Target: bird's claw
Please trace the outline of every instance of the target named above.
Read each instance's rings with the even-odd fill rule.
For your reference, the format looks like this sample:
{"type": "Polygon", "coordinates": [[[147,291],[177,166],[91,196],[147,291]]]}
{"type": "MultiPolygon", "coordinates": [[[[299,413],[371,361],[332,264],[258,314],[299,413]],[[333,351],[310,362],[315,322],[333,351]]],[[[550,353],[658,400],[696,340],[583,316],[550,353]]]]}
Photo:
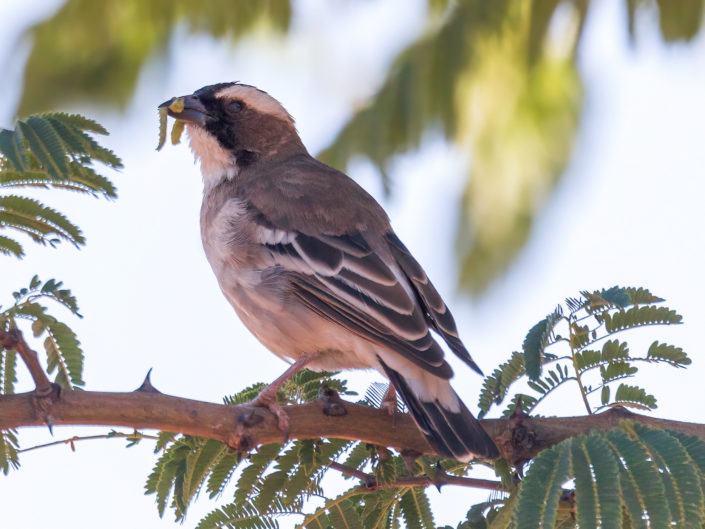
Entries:
{"type": "Polygon", "coordinates": [[[286,412],[276,399],[276,392],[268,392],[266,387],[254,400],[250,402],[250,406],[262,407],[267,408],[277,419],[277,424],[278,428],[284,435],[284,443],[288,441],[290,430],[290,423],[289,418],[286,412]]]}

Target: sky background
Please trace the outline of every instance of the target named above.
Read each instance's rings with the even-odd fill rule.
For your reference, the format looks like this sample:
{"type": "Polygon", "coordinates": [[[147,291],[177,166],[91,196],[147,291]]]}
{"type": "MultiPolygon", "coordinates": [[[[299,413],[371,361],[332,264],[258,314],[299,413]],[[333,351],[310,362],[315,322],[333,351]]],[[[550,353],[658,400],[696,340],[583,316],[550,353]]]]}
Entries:
{"type": "MultiPolygon", "coordinates": [[[[33,274],[59,278],[77,295],[84,320],[69,322],[81,339],[86,355],[84,378],[90,391],[129,391],[139,386],[148,369],[153,368],[152,382],[164,393],[213,402],[257,381],[272,380],[286,367],[247,332],[221,294],[201,248],[198,219],[201,197],[200,175],[186,144],[157,151],[157,104],[215,82],[237,80],[256,85],[279,99],[295,118],[304,142],[314,154],[328,145],[358,105],[378,89],[393,58],[424,29],[424,1],[325,2],[296,1],[290,31],[279,39],[258,32],[233,45],[216,43],[209,37],[178,32],[170,44],[173,60],[165,65],[155,58],[142,70],[135,95],[123,114],[90,107],[73,108],[105,125],[112,134],[102,142],[122,157],[125,168],[111,177],[118,187],[119,199],[111,203],[55,192],[46,199],[82,227],[89,243],[80,252],[65,244],[55,250],[27,245],[24,260],[0,260],[0,305],[10,301],[10,292],[28,283],[33,274]]],[[[702,388],[705,371],[700,334],[705,321],[703,273],[705,266],[705,178],[705,41],[702,34],[689,44],[663,45],[655,19],[639,18],[636,45],[629,43],[623,3],[601,0],[590,13],[578,57],[586,92],[582,121],[569,168],[536,223],[528,243],[512,266],[483,296],[471,300],[455,290],[454,228],[467,166],[473,160],[436,134],[428,132],[419,150],[396,157],[391,166],[394,194],[385,199],[378,173],[363,159],[350,164],[347,172],[384,204],[400,237],[420,261],[453,310],[463,338],[477,362],[487,373],[520,347],[527,330],[567,296],[616,284],[648,287],[684,316],[685,324],[672,329],[649,328],[633,332],[633,350],[656,339],[682,346],[694,361],[689,370],[644,369],[639,381],[658,397],[656,416],[705,423],[702,388]]],[[[154,461],[148,441],[126,451],[122,440],[81,443],[74,454],[65,445],[22,454],[20,470],[0,479],[0,516],[5,527],[175,527],[170,511],[159,520],[153,496],[143,496],[143,485],[154,461]]],[[[0,126],[11,128],[30,42],[18,39],[28,26],[50,15],[61,5],[55,1],[19,2],[0,0],[0,126]]],[[[481,501],[486,493],[446,487],[440,495],[431,489],[437,525],[455,524],[474,500],[481,501]]],[[[583,414],[577,391],[570,385],[537,411],[544,414],[583,414]]],[[[456,363],[455,387],[473,410],[481,379],[456,363]]],[[[21,430],[22,447],[53,440],[45,427],[21,430]]],[[[216,505],[202,498],[191,510],[184,526],[192,526],[216,505]]],[[[53,439],[107,431],[103,429],[56,427],[53,439]]],[[[357,372],[348,377],[359,392],[379,375],[357,372]]],[[[18,390],[32,389],[25,375],[18,390]]]]}

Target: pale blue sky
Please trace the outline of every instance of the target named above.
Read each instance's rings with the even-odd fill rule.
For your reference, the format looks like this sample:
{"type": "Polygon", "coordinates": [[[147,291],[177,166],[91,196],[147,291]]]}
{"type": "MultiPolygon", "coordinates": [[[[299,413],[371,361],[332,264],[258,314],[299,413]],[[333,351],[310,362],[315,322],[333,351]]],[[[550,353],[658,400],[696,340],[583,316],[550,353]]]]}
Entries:
{"type": "MultiPolygon", "coordinates": [[[[121,198],[110,204],[69,195],[49,199],[85,229],[89,245],[79,253],[67,245],[56,250],[30,247],[23,262],[2,259],[2,297],[27,282],[33,273],[62,279],[77,294],[85,320],[73,323],[86,350],[86,389],[122,391],[135,388],[151,366],[155,385],[165,393],[212,401],[256,381],[272,380],[285,366],[246,332],[219,291],[201,248],[198,221],[201,191],[200,176],[186,145],[156,151],[156,104],[213,82],[236,79],[259,86],[281,100],[296,118],[303,140],[313,152],[323,148],[359,103],[379,86],[392,57],[423,30],[423,1],[322,2],[297,1],[291,33],[277,41],[264,34],[248,37],[236,46],[211,44],[210,38],[181,34],[171,42],[178,61],[165,67],[147,66],[132,102],[124,116],[88,108],[80,111],[102,122],[113,133],[105,142],[122,157],[126,167],[114,177],[121,198]]],[[[587,87],[584,116],[571,166],[539,219],[526,248],[508,273],[474,303],[454,293],[453,228],[468,158],[430,133],[420,151],[396,158],[392,173],[397,192],[385,203],[397,231],[416,255],[453,308],[465,341],[479,364],[488,372],[520,346],[527,329],[569,294],[616,284],[647,286],[685,315],[685,326],[641,331],[636,344],[666,339],[685,348],[695,362],[687,371],[651,370],[641,379],[659,398],[658,416],[705,422],[701,386],[705,371],[699,333],[704,322],[705,214],[705,148],[705,38],[686,45],[662,46],[654,20],[639,20],[637,47],[628,44],[623,3],[603,0],[591,12],[578,61],[587,87]],[[427,200],[432,216],[419,217],[418,202],[427,200]]],[[[35,528],[53,525],[81,528],[174,527],[170,512],[160,521],[152,497],[143,496],[143,485],[154,461],[148,444],[125,451],[120,441],[82,443],[75,454],[63,447],[25,454],[20,471],[0,478],[1,518],[5,526],[35,528]]],[[[24,27],[59,3],[0,0],[0,68],[10,68],[0,83],[0,126],[9,126],[27,46],[12,47],[24,27]]],[[[438,525],[455,524],[473,500],[482,500],[486,493],[448,487],[440,495],[432,490],[438,525]]],[[[481,379],[459,366],[454,385],[473,409],[481,379]]],[[[568,390],[540,411],[545,414],[582,414],[580,401],[568,390]]],[[[381,200],[380,181],[364,161],[351,165],[351,174],[381,200]]],[[[20,436],[23,446],[51,440],[46,429],[27,429],[20,436]]],[[[192,510],[185,526],[193,526],[214,504],[202,500],[192,510]]],[[[350,377],[361,391],[374,378],[364,372],[350,377]]],[[[97,430],[56,428],[55,438],[97,430]]],[[[31,387],[25,376],[21,388],[31,387]]]]}

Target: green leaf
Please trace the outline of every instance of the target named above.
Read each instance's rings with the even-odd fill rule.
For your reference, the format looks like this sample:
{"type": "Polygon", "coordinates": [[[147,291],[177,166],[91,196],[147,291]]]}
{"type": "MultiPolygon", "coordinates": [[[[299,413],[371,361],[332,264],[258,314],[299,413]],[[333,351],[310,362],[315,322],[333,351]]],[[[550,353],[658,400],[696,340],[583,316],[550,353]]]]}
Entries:
{"type": "Polygon", "coordinates": [[[31,116],[25,121],[18,121],[17,126],[27,141],[30,149],[51,177],[57,180],[68,177],[68,168],[64,148],[59,137],[51,124],[43,118],[36,116],[31,116]]]}
{"type": "Polygon", "coordinates": [[[525,374],[524,362],[525,358],[524,354],[514,352],[508,361],[502,364],[489,375],[485,377],[479,399],[478,406],[480,410],[479,417],[483,418],[493,404],[500,404],[504,399],[510,386],[525,374]]]}
{"type": "Polygon", "coordinates": [[[11,238],[0,235],[0,253],[7,255],[13,255],[16,257],[20,258],[24,256],[24,252],[22,246],[18,242],[11,238]]]}
{"type": "Polygon", "coordinates": [[[705,519],[705,502],[700,477],[692,460],[683,446],[677,439],[664,431],[649,428],[634,422],[632,429],[648,449],[652,457],[661,470],[671,513],[673,520],[679,527],[688,528],[700,528],[702,523],[705,519]]]}
{"type": "Polygon", "coordinates": [[[335,498],[336,499],[326,501],[325,505],[312,513],[307,515],[302,524],[302,526],[308,529],[327,529],[330,527],[337,529],[362,529],[362,524],[360,516],[350,500],[359,495],[369,493],[358,488],[353,488],[335,498]]]}
{"type": "Polygon", "coordinates": [[[601,393],[601,403],[603,406],[608,404],[609,403],[610,395],[610,387],[606,385],[605,384],[602,388],[601,393]]]}
{"type": "Polygon", "coordinates": [[[524,341],[523,346],[524,355],[525,359],[526,373],[531,379],[537,379],[541,373],[542,355],[546,346],[553,335],[553,330],[555,326],[562,317],[562,312],[559,306],[555,311],[548,315],[542,320],[532,327],[528,333],[524,341]]]}
{"type": "Polygon", "coordinates": [[[638,370],[637,368],[625,362],[612,362],[605,367],[601,367],[600,372],[603,384],[619,379],[633,376],[638,370]]]}
{"type": "Polygon", "coordinates": [[[590,368],[598,366],[603,360],[602,354],[598,351],[586,349],[575,353],[575,361],[579,372],[581,373],[590,368]]]}
{"type": "Polygon", "coordinates": [[[265,513],[261,513],[253,504],[248,503],[241,505],[229,504],[213,511],[201,520],[196,529],[221,529],[225,528],[234,529],[278,529],[279,525],[275,516],[265,513]]]}
{"type": "Polygon", "coordinates": [[[581,306],[585,306],[590,312],[601,312],[611,308],[625,308],[632,305],[640,305],[658,303],[663,302],[663,299],[653,295],[649,290],[642,288],[614,286],[610,288],[592,292],[584,291],[580,293],[586,301],[577,303],[581,306]]]}
{"type": "Polygon", "coordinates": [[[210,476],[208,478],[206,489],[211,499],[218,497],[223,491],[229,482],[234,472],[243,458],[242,452],[230,451],[222,456],[216,465],[212,468],[210,476]]]}
{"type": "Polygon", "coordinates": [[[564,442],[541,452],[533,461],[520,488],[515,514],[516,528],[521,529],[552,528],[555,523],[559,500],[562,492],[562,484],[570,477],[571,459],[570,445],[564,442]]]}
{"type": "Polygon", "coordinates": [[[402,495],[400,501],[400,508],[406,524],[406,529],[435,529],[433,516],[427,496],[423,488],[409,487],[402,495]]]}
{"type": "Polygon", "coordinates": [[[625,433],[625,429],[631,431],[629,423],[622,423],[622,429],[612,430],[606,433],[606,438],[619,458],[620,472],[620,484],[623,499],[634,527],[644,527],[643,518],[645,513],[655,528],[668,527],[671,519],[670,511],[665,496],[665,489],[659,469],[651,458],[643,442],[639,440],[633,431],[633,439],[625,433]]]}
{"type": "Polygon", "coordinates": [[[633,407],[639,409],[651,410],[657,408],[656,398],[652,395],[646,393],[644,389],[635,386],[631,386],[624,384],[620,384],[615,394],[615,404],[620,404],[624,406],[633,407]]]}
{"type": "Polygon", "coordinates": [[[659,324],[676,324],[681,323],[682,317],[674,311],[665,307],[642,306],[644,307],[634,307],[627,310],[618,311],[613,314],[604,313],[604,322],[607,332],[612,333],[622,330],[646,325],[659,324]]]}
{"type": "Polygon", "coordinates": [[[178,434],[171,432],[160,431],[157,435],[157,440],[155,444],[154,453],[157,454],[167,449],[169,445],[175,442],[177,438],[178,434]]]}
{"type": "MultiPolygon", "coordinates": [[[[598,504],[600,524],[601,529],[620,529],[621,508],[619,494],[619,470],[617,458],[613,454],[608,443],[604,439],[604,435],[592,433],[586,437],[583,445],[591,465],[594,482],[590,485],[596,489],[598,504]]],[[[576,484],[576,498],[580,491],[576,484]]]]}
{"type": "Polygon", "coordinates": [[[16,371],[17,367],[17,352],[13,350],[0,348],[0,389],[3,395],[13,394],[16,382],[17,382],[17,375],[16,371]]]}
{"type": "Polygon", "coordinates": [[[87,131],[102,135],[110,135],[104,127],[94,120],[78,114],[71,114],[60,112],[53,112],[44,114],[50,116],[82,131],[87,131]]]}
{"type": "Polygon", "coordinates": [[[231,396],[224,397],[223,402],[227,405],[235,405],[247,403],[256,398],[260,391],[266,387],[266,384],[262,383],[256,383],[231,396]]]}
{"type": "Polygon", "coordinates": [[[599,508],[596,487],[594,486],[589,459],[584,444],[584,437],[572,439],[569,445],[572,455],[572,473],[575,477],[575,498],[576,518],[581,529],[596,529],[597,525],[599,508]]]}
{"type": "Polygon", "coordinates": [[[683,350],[682,348],[654,341],[649,348],[647,354],[647,359],[649,360],[666,362],[675,367],[683,367],[691,364],[691,360],[683,350]]]}
{"type": "Polygon", "coordinates": [[[341,501],[335,500],[327,503],[326,508],[328,512],[329,519],[332,525],[336,529],[363,529],[362,523],[359,515],[348,498],[341,501]]]}
{"type": "Polygon", "coordinates": [[[22,143],[17,133],[13,131],[5,129],[0,129],[0,152],[12,165],[17,171],[24,171],[27,167],[27,162],[23,154],[22,143]]]}
{"type": "Polygon", "coordinates": [[[631,304],[631,299],[626,289],[616,286],[607,289],[600,292],[600,297],[604,300],[609,304],[614,305],[620,307],[625,307],[631,304]]]}
{"type": "Polygon", "coordinates": [[[228,453],[229,449],[224,443],[210,439],[199,439],[186,458],[185,474],[183,478],[182,490],[177,492],[181,495],[181,501],[183,505],[188,506],[199,491],[203,483],[212,469],[219,461],[224,456],[228,453]]]}
{"type": "Polygon", "coordinates": [[[379,456],[376,464],[373,468],[374,474],[378,484],[386,484],[391,483],[397,479],[397,467],[396,460],[386,448],[378,447],[379,452],[379,456]]]}
{"type": "Polygon", "coordinates": [[[57,370],[55,382],[60,385],[71,389],[75,386],[80,386],[84,385],[82,374],[84,359],[84,355],[79,342],[75,334],[67,325],[52,318],[46,322],[47,337],[43,343],[47,354],[47,370],[50,374],[57,370]]]}
{"type": "Polygon", "coordinates": [[[0,430],[0,470],[6,475],[8,474],[11,468],[16,469],[20,467],[18,455],[19,446],[15,430],[9,429],[11,430],[0,430]]]}
{"type": "Polygon", "coordinates": [[[609,340],[604,343],[602,350],[602,360],[606,362],[611,362],[617,360],[629,359],[629,350],[627,342],[621,342],[618,340],[609,340]]]}
{"type": "Polygon", "coordinates": [[[249,464],[242,472],[238,481],[235,496],[235,504],[240,505],[244,505],[247,501],[251,501],[253,497],[259,490],[259,485],[261,477],[267,469],[275,460],[279,454],[281,449],[281,445],[276,443],[260,446],[256,453],[251,454],[249,464]]]}
{"type": "Polygon", "coordinates": [[[349,453],[343,464],[348,467],[360,470],[372,460],[372,455],[366,443],[357,442],[349,453]]]}
{"type": "Polygon", "coordinates": [[[44,205],[36,200],[14,195],[0,196],[0,226],[5,225],[23,232],[30,236],[37,242],[44,243],[54,241],[47,236],[55,235],[78,246],[84,244],[85,240],[79,228],[68,220],[64,215],[55,210],[44,205]]]}

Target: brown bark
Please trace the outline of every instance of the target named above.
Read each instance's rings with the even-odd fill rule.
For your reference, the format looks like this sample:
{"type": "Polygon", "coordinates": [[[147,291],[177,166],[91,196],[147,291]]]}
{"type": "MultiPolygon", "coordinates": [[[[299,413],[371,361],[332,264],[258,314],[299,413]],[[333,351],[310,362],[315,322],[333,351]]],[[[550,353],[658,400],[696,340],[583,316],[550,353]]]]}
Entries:
{"type": "MultiPolygon", "coordinates": [[[[255,408],[245,405],[229,406],[192,400],[161,394],[149,385],[131,393],[113,393],[63,390],[41,414],[37,413],[35,392],[0,396],[0,429],[42,425],[48,422],[54,425],[88,425],[121,426],[139,429],[155,429],[217,439],[236,449],[248,450],[258,444],[282,441],[283,437],[277,426],[276,418],[265,408],[255,408]]],[[[423,454],[434,453],[409,416],[402,414],[389,415],[386,411],[345,402],[343,414],[338,403],[335,413],[330,413],[330,399],[323,399],[315,402],[285,407],[290,419],[290,438],[318,438],[323,437],[351,439],[423,454]]],[[[591,430],[605,430],[613,428],[626,418],[658,428],[666,428],[693,435],[705,441],[705,425],[661,419],[631,413],[623,409],[615,409],[601,414],[573,417],[534,418],[521,413],[509,418],[483,420],[482,424],[509,461],[517,464],[532,458],[540,451],[569,437],[587,433],[591,430]]]]}

